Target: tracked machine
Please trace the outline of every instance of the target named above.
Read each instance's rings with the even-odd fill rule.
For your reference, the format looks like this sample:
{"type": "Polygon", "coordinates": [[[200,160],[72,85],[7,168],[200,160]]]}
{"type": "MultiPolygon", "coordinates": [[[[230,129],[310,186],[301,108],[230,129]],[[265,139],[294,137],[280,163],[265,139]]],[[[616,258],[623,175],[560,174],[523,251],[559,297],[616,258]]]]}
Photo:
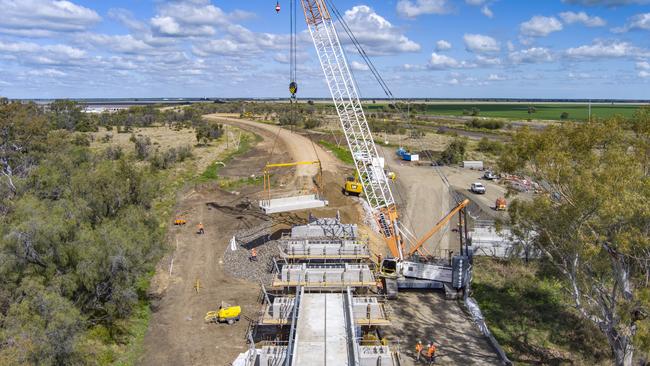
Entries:
{"type": "MultiPolygon", "coordinates": [[[[380,232],[390,252],[390,257],[382,259],[379,264],[388,295],[392,297],[397,296],[398,289],[417,288],[444,288],[450,291],[458,291],[464,289],[468,282],[471,265],[471,255],[467,241],[467,230],[462,227],[466,220],[466,207],[470,201],[460,202],[457,207],[441,220],[421,239],[417,240],[401,225],[398,209],[392,192],[391,183],[383,168],[383,160],[378,153],[359,96],[356,84],[335,26],[333,16],[337,18],[339,24],[347,34],[386,94],[392,98],[392,93],[373,64],[338,10],[330,0],[300,0],[307,24],[349,149],[353,158],[356,171],[356,177],[361,186],[363,194],[377,223],[380,232]],[[424,253],[423,246],[426,241],[448,223],[457,213],[459,217],[459,231],[460,248],[459,253],[448,258],[440,258],[434,259],[424,253]]],[[[293,70],[291,86],[295,86],[293,70]]],[[[291,27],[295,32],[295,24],[291,27]]],[[[292,55],[296,55],[293,48],[292,55]]]]}

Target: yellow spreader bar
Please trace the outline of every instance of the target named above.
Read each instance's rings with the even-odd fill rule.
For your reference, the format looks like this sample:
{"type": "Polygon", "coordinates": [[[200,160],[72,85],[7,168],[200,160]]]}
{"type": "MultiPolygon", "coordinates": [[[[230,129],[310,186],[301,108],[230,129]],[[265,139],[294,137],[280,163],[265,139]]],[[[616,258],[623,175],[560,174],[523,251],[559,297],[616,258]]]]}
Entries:
{"type": "Polygon", "coordinates": [[[301,162],[286,163],[270,164],[266,165],[265,169],[271,168],[288,167],[302,165],[311,165],[320,164],[320,161],[303,161],[301,162]]]}

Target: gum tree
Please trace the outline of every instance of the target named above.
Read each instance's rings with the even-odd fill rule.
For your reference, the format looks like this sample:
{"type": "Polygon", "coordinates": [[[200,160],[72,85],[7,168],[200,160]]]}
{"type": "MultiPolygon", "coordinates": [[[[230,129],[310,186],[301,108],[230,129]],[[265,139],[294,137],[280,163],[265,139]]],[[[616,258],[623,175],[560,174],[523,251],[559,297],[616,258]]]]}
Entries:
{"type": "Polygon", "coordinates": [[[597,325],[607,338],[617,365],[632,366],[635,349],[647,350],[649,291],[647,287],[648,265],[650,258],[650,168],[650,110],[645,110],[638,113],[631,122],[615,118],[605,122],[567,123],[560,126],[551,126],[539,134],[526,129],[517,133],[513,142],[502,155],[500,162],[502,170],[509,172],[524,172],[532,176],[545,187],[545,194],[538,195],[531,201],[514,201],[510,208],[512,225],[538,233],[536,245],[558,272],[578,314],[597,325]]]}

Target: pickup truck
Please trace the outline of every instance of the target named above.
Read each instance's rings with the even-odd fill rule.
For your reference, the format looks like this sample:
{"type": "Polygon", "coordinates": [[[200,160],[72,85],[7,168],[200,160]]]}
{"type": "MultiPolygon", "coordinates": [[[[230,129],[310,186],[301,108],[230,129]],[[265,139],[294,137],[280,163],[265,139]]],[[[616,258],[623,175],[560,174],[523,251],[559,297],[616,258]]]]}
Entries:
{"type": "Polygon", "coordinates": [[[484,185],[482,183],[478,182],[471,184],[470,191],[477,194],[484,194],[486,193],[486,189],[484,185]]]}
{"type": "Polygon", "coordinates": [[[484,174],[483,178],[487,180],[496,180],[498,177],[491,171],[486,171],[484,174]]]}

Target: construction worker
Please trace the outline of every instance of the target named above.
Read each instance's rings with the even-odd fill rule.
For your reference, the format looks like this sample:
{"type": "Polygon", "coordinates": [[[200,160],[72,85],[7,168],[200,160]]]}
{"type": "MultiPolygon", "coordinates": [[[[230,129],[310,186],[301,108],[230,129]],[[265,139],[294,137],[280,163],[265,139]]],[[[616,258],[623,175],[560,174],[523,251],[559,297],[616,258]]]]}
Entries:
{"type": "Polygon", "coordinates": [[[257,261],[257,252],[256,248],[252,248],[250,254],[250,261],[257,261]]]}
{"type": "Polygon", "coordinates": [[[420,360],[421,355],[424,347],[423,348],[422,342],[418,340],[418,341],[415,347],[416,353],[416,362],[419,362],[420,360]]]}
{"type": "Polygon", "coordinates": [[[197,226],[198,231],[196,232],[201,235],[205,233],[203,224],[200,222],[197,226]]]}
{"type": "Polygon", "coordinates": [[[427,350],[427,355],[429,363],[429,365],[431,365],[435,363],[436,351],[436,346],[432,343],[428,345],[427,350]]]}

